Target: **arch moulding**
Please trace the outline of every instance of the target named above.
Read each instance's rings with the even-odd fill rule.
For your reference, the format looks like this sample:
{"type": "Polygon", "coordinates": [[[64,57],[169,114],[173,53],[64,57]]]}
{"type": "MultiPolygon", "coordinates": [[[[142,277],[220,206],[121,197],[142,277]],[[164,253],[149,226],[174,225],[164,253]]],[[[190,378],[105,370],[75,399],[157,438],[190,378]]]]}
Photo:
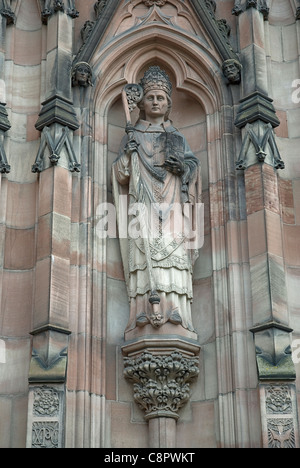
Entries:
{"type": "MultiPolygon", "coordinates": [[[[94,86],[88,89],[90,127],[93,131],[93,143],[91,151],[93,186],[98,188],[92,196],[95,209],[101,203],[107,203],[109,196],[107,188],[109,184],[108,141],[108,118],[111,107],[121,98],[122,88],[128,83],[138,83],[147,65],[158,65],[167,69],[171,75],[176,93],[181,93],[198,102],[206,117],[207,158],[208,162],[207,178],[211,240],[212,285],[214,301],[214,319],[216,324],[223,323],[223,331],[216,330],[216,335],[225,334],[217,345],[217,362],[216,369],[219,386],[220,414],[220,426],[223,419],[233,420],[233,409],[232,394],[228,392],[224,381],[222,366],[223,359],[230,363],[230,326],[228,316],[229,305],[225,223],[226,223],[225,200],[228,196],[227,191],[226,178],[234,166],[235,154],[233,141],[233,88],[227,84],[222,72],[223,59],[217,51],[204,45],[204,41],[167,26],[151,24],[143,26],[113,39],[104,44],[99,43],[89,60],[94,76],[94,86]],[[228,402],[224,405],[222,401],[227,398],[228,402]],[[229,119],[232,123],[230,130],[229,119]]],[[[107,296],[107,272],[94,287],[94,314],[98,306],[102,308],[103,317],[107,317],[107,301],[99,299],[107,296]]],[[[92,260],[97,270],[98,265],[107,261],[108,243],[107,239],[98,239],[94,232],[93,244],[94,256],[100,255],[92,260]]],[[[227,368],[226,382],[232,382],[231,368],[227,368]]],[[[227,437],[234,441],[234,427],[227,437]]],[[[103,370],[107,366],[103,360],[103,370]]],[[[104,326],[103,335],[107,333],[104,326]]]]}

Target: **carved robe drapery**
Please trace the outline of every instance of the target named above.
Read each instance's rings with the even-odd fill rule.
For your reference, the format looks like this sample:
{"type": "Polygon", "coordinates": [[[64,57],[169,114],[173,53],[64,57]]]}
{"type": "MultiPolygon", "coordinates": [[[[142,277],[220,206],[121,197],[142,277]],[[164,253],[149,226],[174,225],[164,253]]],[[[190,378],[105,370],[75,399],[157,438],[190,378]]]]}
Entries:
{"type": "Polygon", "coordinates": [[[193,265],[198,251],[189,248],[188,238],[194,221],[192,210],[183,210],[184,204],[193,207],[200,199],[200,172],[199,161],[193,154],[183,135],[178,132],[169,120],[159,127],[140,119],[134,129],[134,139],[138,145],[138,153],[136,159],[132,158],[128,168],[124,150],[128,140],[128,135],[123,138],[118,158],[113,165],[112,175],[115,204],[120,228],[120,217],[124,216],[119,203],[120,195],[128,195],[128,214],[129,226],[134,227],[128,234],[128,238],[120,239],[121,251],[130,305],[130,316],[127,331],[132,330],[137,326],[143,326],[150,323],[155,326],[160,326],[167,322],[182,326],[190,331],[194,331],[191,316],[191,305],[193,297],[192,278],[193,265]],[[166,170],[163,164],[173,153],[184,162],[184,174],[176,175],[166,170]],[[155,325],[151,319],[152,312],[149,296],[154,286],[160,297],[158,321],[155,325]]]}

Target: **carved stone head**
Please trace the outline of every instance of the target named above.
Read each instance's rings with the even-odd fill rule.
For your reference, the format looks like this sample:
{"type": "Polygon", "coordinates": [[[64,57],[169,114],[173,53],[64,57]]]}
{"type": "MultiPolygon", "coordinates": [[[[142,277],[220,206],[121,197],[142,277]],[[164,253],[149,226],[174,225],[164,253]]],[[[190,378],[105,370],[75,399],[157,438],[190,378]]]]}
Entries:
{"type": "Polygon", "coordinates": [[[229,59],[225,61],[224,60],[222,67],[224,76],[228,79],[229,83],[235,84],[239,84],[241,80],[241,65],[237,60],[233,59],[229,59]]]}
{"type": "Polygon", "coordinates": [[[160,91],[165,93],[168,103],[168,109],[165,116],[165,120],[167,121],[172,107],[172,101],[171,97],[172,93],[172,84],[170,79],[167,73],[158,66],[151,66],[145,73],[140,83],[141,88],[142,87],[144,96],[142,100],[139,105],[141,112],[141,118],[143,119],[145,118],[144,111],[144,107],[143,102],[149,92],[154,91],[160,91]]]}
{"type": "Polygon", "coordinates": [[[93,86],[91,81],[92,77],[92,72],[91,68],[89,64],[85,62],[79,62],[73,67],[72,74],[72,84],[73,86],[77,86],[84,87],[93,86]]]}

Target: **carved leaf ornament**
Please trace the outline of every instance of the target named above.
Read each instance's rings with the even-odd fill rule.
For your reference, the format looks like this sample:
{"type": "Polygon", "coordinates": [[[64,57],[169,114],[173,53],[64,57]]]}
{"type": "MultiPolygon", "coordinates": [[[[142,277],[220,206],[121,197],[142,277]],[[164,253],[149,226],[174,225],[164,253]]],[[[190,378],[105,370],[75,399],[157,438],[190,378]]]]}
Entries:
{"type": "Polygon", "coordinates": [[[168,356],[156,356],[149,353],[144,353],[136,359],[129,358],[125,359],[125,377],[134,383],[134,398],[137,403],[145,412],[147,420],[158,415],[178,418],[177,411],[190,399],[190,382],[197,377],[199,372],[198,365],[198,358],[186,359],[179,352],[175,352],[168,356]]]}
{"type": "Polygon", "coordinates": [[[151,7],[155,5],[159,6],[160,7],[165,5],[167,0],[143,0],[143,2],[147,7],[151,7]]]}

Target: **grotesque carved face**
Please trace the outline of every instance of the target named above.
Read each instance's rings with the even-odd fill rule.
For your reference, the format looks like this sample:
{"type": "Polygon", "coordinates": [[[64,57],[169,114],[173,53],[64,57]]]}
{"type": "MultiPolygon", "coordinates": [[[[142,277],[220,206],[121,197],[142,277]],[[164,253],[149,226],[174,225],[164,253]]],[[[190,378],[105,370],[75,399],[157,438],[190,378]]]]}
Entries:
{"type": "Polygon", "coordinates": [[[154,120],[160,119],[163,121],[169,109],[169,102],[166,93],[162,90],[151,90],[144,96],[143,103],[143,107],[145,112],[146,120],[150,122],[154,120]]]}

